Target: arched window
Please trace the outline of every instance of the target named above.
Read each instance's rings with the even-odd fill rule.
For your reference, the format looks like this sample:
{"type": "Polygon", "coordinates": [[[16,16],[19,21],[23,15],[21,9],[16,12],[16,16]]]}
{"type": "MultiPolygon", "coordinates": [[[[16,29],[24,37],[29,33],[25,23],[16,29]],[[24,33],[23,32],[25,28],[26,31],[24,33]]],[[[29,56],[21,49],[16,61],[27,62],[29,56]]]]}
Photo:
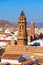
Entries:
{"type": "Polygon", "coordinates": [[[21,26],[19,26],[19,35],[21,35],[21,26]]]}
{"type": "Polygon", "coordinates": [[[21,26],[19,26],[19,29],[21,29],[21,26]]]}
{"type": "Polygon", "coordinates": [[[22,25],[22,29],[24,29],[24,25],[22,25]]]}
{"type": "Polygon", "coordinates": [[[17,45],[17,42],[16,39],[14,44],[17,45]]]}

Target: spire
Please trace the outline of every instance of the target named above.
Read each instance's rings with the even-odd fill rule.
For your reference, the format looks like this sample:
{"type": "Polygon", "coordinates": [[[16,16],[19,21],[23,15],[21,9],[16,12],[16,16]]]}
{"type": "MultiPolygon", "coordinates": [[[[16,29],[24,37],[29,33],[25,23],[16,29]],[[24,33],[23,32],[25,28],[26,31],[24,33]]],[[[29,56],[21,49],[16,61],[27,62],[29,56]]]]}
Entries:
{"type": "Polygon", "coordinates": [[[32,18],[31,23],[32,24],[34,24],[34,20],[32,18]]]}
{"type": "Polygon", "coordinates": [[[21,16],[25,16],[24,12],[22,11],[20,15],[21,16]]]}

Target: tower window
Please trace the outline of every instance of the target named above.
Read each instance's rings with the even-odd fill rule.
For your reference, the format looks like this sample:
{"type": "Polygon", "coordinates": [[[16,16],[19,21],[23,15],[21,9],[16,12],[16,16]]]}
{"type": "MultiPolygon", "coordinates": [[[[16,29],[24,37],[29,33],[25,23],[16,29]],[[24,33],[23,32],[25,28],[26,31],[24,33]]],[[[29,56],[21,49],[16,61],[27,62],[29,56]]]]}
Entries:
{"type": "Polygon", "coordinates": [[[24,25],[23,24],[22,29],[24,29],[24,25]]]}
{"type": "Polygon", "coordinates": [[[21,26],[19,26],[19,35],[21,35],[21,26]]]}
{"type": "Polygon", "coordinates": [[[21,33],[21,27],[20,25],[19,30],[21,33]]]}
{"type": "Polygon", "coordinates": [[[18,28],[21,29],[21,26],[18,28]]]}

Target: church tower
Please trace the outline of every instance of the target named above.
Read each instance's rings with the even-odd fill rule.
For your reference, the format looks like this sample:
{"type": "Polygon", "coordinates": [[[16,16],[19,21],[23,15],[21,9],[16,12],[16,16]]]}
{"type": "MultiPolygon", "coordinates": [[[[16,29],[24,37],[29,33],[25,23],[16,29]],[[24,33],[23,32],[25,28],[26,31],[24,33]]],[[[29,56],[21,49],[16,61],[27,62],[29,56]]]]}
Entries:
{"type": "Polygon", "coordinates": [[[31,41],[33,41],[35,36],[35,26],[33,21],[31,21],[30,28],[30,33],[31,41]]]}
{"type": "Polygon", "coordinates": [[[26,18],[24,12],[22,11],[19,18],[18,19],[18,39],[17,44],[20,45],[27,45],[27,37],[26,24],[26,18]]]}

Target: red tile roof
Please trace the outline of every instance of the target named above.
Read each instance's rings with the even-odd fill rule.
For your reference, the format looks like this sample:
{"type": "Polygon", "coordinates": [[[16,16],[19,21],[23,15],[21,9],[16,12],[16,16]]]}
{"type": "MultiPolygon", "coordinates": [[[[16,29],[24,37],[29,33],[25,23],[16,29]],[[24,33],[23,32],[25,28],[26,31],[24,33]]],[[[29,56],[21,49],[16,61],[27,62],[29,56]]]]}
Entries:
{"type": "Polygon", "coordinates": [[[4,53],[2,57],[4,59],[10,59],[15,60],[19,60],[22,55],[12,54],[10,54],[4,53]]]}
{"type": "Polygon", "coordinates": [[[0,42],[11,42],[11,40],[0,40],[0,42]]]}

